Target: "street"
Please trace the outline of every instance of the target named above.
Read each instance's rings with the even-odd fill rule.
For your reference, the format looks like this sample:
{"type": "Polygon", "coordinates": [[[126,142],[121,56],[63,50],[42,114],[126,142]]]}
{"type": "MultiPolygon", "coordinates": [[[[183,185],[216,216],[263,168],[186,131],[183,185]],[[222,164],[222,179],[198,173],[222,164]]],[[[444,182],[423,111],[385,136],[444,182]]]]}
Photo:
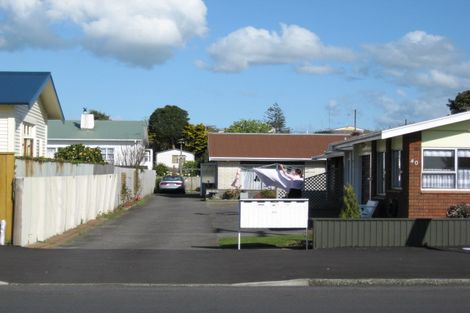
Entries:
{"type": "Polygon", "coordinates": [[[243,288],[235,287],[193,287],[99,286],[48,286],[27,285],[19,286],[0,287],[0,312],[19,313],[47,313],[54,312],[83,313],[96,313],[111,312],[115,313],[162,312],[226,312],[230,313],[249,312],[283,313],[290,312],[322,312],[361,312],[365,313],[388,312],[440,313],[444,312],[465,313],[470,311],[469,287],[364,287],[360,288],[344,287],[279,287],[275,288],[269,287],[262,288],[254,287],[243,288]]]}

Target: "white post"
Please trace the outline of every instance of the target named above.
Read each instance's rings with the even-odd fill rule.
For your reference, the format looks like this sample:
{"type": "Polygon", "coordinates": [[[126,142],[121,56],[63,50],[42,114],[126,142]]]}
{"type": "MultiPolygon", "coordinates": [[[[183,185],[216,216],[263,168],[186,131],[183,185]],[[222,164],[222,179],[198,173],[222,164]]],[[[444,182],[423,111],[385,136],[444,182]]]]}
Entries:
{"type": "Polygon", "coordinates": [[[241,250],[241,232],[239,229],[238,236],[238,250],[241,250]]]}
{"type": "Polygon", "coordinates": [[[6,226],[6,222],[5,220],[1,220],[0,223],[0,245],[5,245],[5,236],[6,226]]]}

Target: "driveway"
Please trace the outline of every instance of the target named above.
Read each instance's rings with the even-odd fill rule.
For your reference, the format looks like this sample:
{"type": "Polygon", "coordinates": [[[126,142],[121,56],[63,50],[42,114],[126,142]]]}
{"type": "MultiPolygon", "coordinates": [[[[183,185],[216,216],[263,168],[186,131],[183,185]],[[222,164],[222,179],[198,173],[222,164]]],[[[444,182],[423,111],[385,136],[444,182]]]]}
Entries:
{"type": "Polygon", "coordinates": [[[180,250],[197,248],[202,249],[212,249],[217,247],[217,241],[220,236],[235,236],[238,230],[238,203],[218,201],[217,202],[203,201],[198,197],[187,195],[153,195],[144,205],[135,207],[120,217],[95,228],[60,247],[62,248],[101,249],[175,249],[180,250]]]}

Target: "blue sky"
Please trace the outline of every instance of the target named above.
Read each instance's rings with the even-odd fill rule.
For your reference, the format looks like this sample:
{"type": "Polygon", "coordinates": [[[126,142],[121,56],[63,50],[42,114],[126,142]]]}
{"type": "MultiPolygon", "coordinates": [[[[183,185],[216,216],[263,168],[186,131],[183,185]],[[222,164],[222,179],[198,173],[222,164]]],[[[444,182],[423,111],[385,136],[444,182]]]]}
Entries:
{"type": "Polygon", "coordinates": [[[78,119],[83,106],[108,113],[114,119],[146,119],[155,109],[169,104],[178,106],[188,111],[191,123],[202,123],[223,128],[240,119],[263,119],[266,109],[276,101],[284,111],[288,127],[300,132],[339,127],[352,124],[354,108],[358,110],[358,127],[380,129],[399,125],[406,121],[418,121],[447,114],[446,101],[461,91],[470,89],[470,43],[468,39],[470,0],[369,1],[264,0],[100,0],[0,0],[0,66],[5,71],[51,71],[67,119],[78,119]]]}

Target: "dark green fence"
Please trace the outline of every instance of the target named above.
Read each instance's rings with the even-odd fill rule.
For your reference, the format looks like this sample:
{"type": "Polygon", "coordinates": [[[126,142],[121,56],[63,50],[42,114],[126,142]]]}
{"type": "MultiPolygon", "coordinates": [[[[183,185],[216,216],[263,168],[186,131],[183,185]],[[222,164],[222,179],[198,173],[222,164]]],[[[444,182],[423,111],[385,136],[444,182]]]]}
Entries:
{"type": "Polygon", "coordinates": [[[313,219],[313,248],[361,247],[394,247],[417,246],[448,247],[459,246],[470,246],[470,219],[367,219],[313,219]]]}

